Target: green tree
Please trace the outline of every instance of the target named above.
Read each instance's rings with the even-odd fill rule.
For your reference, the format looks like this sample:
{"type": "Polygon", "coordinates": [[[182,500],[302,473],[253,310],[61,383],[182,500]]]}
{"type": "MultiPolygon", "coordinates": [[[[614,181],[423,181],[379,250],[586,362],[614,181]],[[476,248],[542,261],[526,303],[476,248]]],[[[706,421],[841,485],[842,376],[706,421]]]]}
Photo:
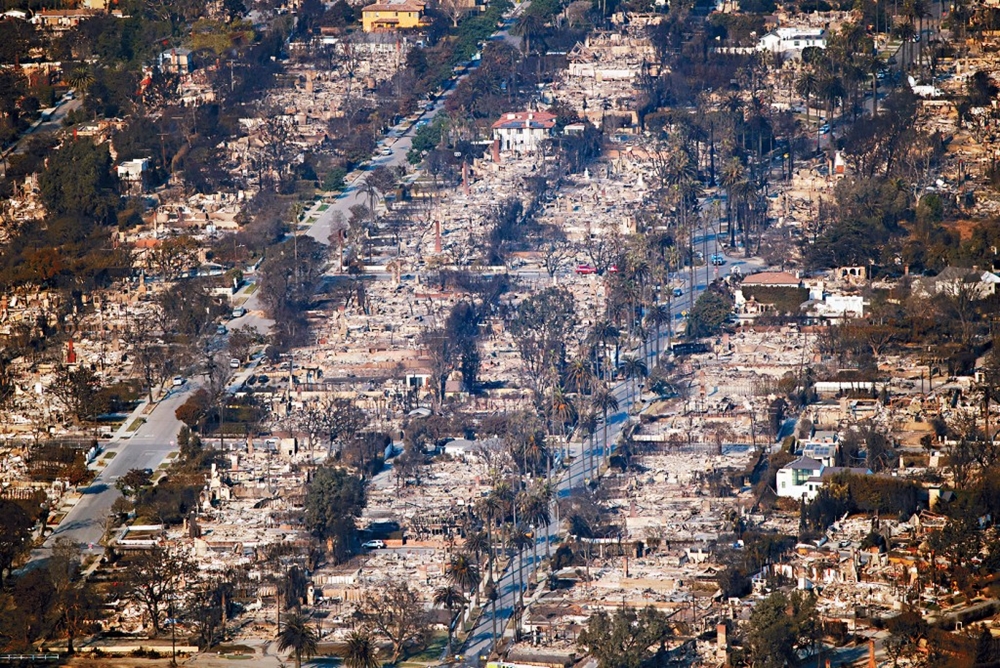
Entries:
{"type": "Polygon", "coordinates": [[[687,328],[687,333],[690,338],[710,337],[718,333],[732,312],[732,302],[728,295],[715,289],[709,289],[700,295],[688,317],[687,328]]]}
{"type": "Polygon", "coordinates": [[[305,616],[298,614],[292,614],[286,618],[282,628],[277,637],[279,651],[292,650],[294,655],[297,668],[301,668],[301,661],[303,656],[310,657],[316,654],[317,649],[318,635],[305,616]]]}
{"type": "Polygon", "coordinates": [[[781,592],[775,592],[755,606],[750,616],[746,641],[747,659],[754,668],[782,668],[797,663],[797,651],[814,643],[817,628],[815,622],[815,599],[812,595],[793,592],[790,597],[781,592]]]}
{"type": "Polygon", "coordinates": [[[0,499],[0,586],[4,581],[5,574],[10,571],[14,563],[23,553],[27,549],[31,530],[34,525],[34,521],[20,505],[10,500],[0,499]]]}
{"type": "Polygon", "coordinates": [[[340,468],[321,467],[316,472],[308,486],[305,502],[305,520],[307,528],[318,538],[327,542],[328,551],[336,561],[341,561],[348,556],[355,540],[356,534],[355,518],[359,515],[365,504],[365,484],[360,478],[340,468]]]}
{"type": "Polygon", "coordinates": [[[49,214],[91,218],[105,224],[113,224],[116,220],[116,211],[118,199],[116,179],[111,171],[112,163],[108,144],[95,145],[87,139],[71,142],[67,142],[53,153],[39,179],[40,195],[49,214]]]}
{"type": "Polygon", "coordinates": [[[651,606],[638,611],[623,607],[611,615],[602,610],[591,615],[586,628],[578,637],[578,644],[597,660],[599,668],[638,668],[654,656],[649,647],[659,644],[659,652],[664,651],[664,643],[670,635],[670,628],[666,616],[651,606]]]}
{"type": "Polygon", "coordinates": [[[377,658],[378,648],[371,635],[366,632],[356,630],[351,632],[347,639],[344,657],[344,665],[348,668],[377,668],[381,667],[381,661],[377,658]]]}
{"type": "Polygon", "coordinates": [[[115,486],[123,496],[133,500],[146,488],[152,484],[152,472],[147,469],[132,469],[115,481],[115,486]]]}
{"type": "Polygon", "coordinates": [[[460,588],[464,592],[474,592],[478,586],[480,581],[480,573],[478,565],[466,554],[460,553],[452,556],[449,564],[447,568],[447,572],[449,580],[460,588]]]}

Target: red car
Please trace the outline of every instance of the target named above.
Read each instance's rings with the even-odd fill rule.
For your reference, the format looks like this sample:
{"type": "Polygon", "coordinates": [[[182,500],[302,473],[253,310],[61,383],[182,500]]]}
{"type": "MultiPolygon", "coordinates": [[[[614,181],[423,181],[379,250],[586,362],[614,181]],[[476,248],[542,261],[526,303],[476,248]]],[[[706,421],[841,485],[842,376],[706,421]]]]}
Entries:
{"type": "Polygon", "coordinates": [[[598,271],[593,267],[588,264],[579,264],[575,270],[577,274],[585,275],[590,274],[594,274],[598,271]]]}

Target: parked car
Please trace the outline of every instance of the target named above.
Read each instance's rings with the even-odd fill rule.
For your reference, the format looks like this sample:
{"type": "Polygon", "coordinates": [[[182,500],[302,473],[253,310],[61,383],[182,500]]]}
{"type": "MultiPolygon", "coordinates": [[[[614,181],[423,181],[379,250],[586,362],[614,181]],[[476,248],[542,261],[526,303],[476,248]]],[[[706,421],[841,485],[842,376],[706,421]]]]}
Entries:
{"type": "Polygon", "coordinates": [[[588,264],[581,264],[576,266],[575,273],[583,275],[594,274],[598,271],[595,268],[588,264]]]}
{"type": "Polygon", "coordinates": [[[228,332],[228,328],[224,325],[219,325],[217,328],[217,334],[220,335],[226,335],[228,332]]]}
{"type": "Polygon", "coordinates": [[[185,379],[181,376],[175,376],[172,380],[172,385],[176,387],[183,386],[185,379]]]}
{"type": "Polygon", "coordinates": [[[828,134],[831,130],[831,126],[827,123],[826,123],[819,127],[819,133],[822,135],[828,134]]]}
{"type": "Polygon", "coordinates": [[[719,253],[717,253],[712,255],[710,259],[712,265],[719,266],[725,264],[725,256],[719,253]]]}
{"type": "Polygon", "coordinates": [[[679,297],[683,296],[683,292],[682,288],[676,286],[673,290],[673,296],[675,297],[679,297]]]}
{"type": "Polygon", "coordinates": [[[386,547],[385,543],[381,540],[370,540],[363,543],[362,547],[366,549],[383,549],[386,547]]]}
{"type": "Polygon", "coordinates": [[[238,307],[233,309],[232,314],[233,319],[239,318],[247,314],[247,310],[242,307],[238,307]]]}
{"type": "Polygon", "coordinates": [[[392,149],[389,147],[383,147],[381,150],[381,154],[384,156],[391,156],[392,154],[392,149]]]}
{"type": "Polygon", "coordinates": [[[234,369],[239,369],[241,365],[241,364],[240,360],[236,358],[231,358],[230,361],[229,366],[234,369]]]}

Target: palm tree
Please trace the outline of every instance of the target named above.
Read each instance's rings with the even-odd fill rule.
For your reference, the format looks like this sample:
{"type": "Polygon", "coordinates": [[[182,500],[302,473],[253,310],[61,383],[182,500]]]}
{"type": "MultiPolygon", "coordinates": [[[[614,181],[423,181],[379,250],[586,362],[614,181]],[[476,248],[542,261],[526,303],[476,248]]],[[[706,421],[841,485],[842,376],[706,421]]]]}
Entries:
{"type": "MultiPolygon", "coordinates": [[[[656,349],[656,355],[659,356],[661,352],[661,329],[663,325],[670,325],[671,315],[669,307],[663,304],[652,304],[647,312],[646,317],[647,325],[652,326],[655,333],[656,349]]],[[[669,346],[669,334],[668,336],[668,348],[669,346]]]]}
{"type": "Polygon", "coordinates": [[[476,555],[478,559],[489,550],[490,544],[487,531],[478,530],[469,532],[464,543],[464,547],[465,551],[476,555]]]}
{"type": "Polygon", "coordinates": [[[629,404],[634,403],[639,379],[646,378],[649,372],[645,361],[635,356],[627,356],[623,359],[622,370],[624,376],[629,382],[629,404]]]}
{"type": "Polygon", "coordinates": [[[811,69],[807,69],[799,78],[795,83],[795,90],[797,94],[803,97],[805,101],[806,119],[807,126],[809,125],[810,113],[810,99],[818,90],[819,81],[816,75],[811,69]]]}
{"type": "Polygon", "coordinates": [[[368,633],[360,631],[352,631],[348,637],[344,657],[344,665],[348,668],[380,668],[382,662],[377,658],[378,648],[372,637],[368,633]]]}
{"type": "MultiPolygon", "coordinates": [[[[552,494],[550,486],[544,485],[521,494],[519,506],[524,521],[536,527],[540,534],[542,527],[548,527],[551,523],[550,503],[552,494]]],[[[546,552],[548,557],[550,549],[546,531],[546,552]]],[[[537,555],[537,535],[534,541],[534,550],[537,555]]]]}
{"type": "Polygon", "coordinates": [[[370,179],[366,179],[360,189],[367,195],[369,202],[369,211],[373,227],[377,225],[376,200],[382,195],[377,185],[370,179]]]}
{"type": "Polygon", "coordinates": [[[608,369],[607,358],[607,347],[609,343],[614,343],[617,351],[617,345],[621,335],[620,329],[606,319],[595,324],[590,335],[594,343],[600,344],[602,351],[602,357],[600,365],[600,369],[602,372],[602,377],[605,377],[605,370],[608,369]]]}
{"type": "Polygon", "coordinates": [[[608,442],[608,419],[609,413],[617,412],[620,408],[618,400],[606,385],[594,393],[591,398],[591,404],[594,410],[601,412],[603,417],[603,431],[602,448],[607,457],[610,453],[610,445],[608,442]]]}
{"type": "MultiPolygon", "coordinates": [[[[553,430],[558,427],[558,434],[563,437],[565,447],[565,440],[567,432],[566,425],[575,422],[576,411],[571,401],[559,387],[553,388],[549,409],[550,419],[553,430]]],[[[564,449],[563,456],[565,460],[566,453],[564,449]]]]}
{"type": "Polygon", "coordinates": [[[723,168],[720,183],[727,190],[727,224],[730,240],[730,246],[735,246],[735,227],[733,218],[735,191],[738,184],[746,180],[746,172],[744,164],[737,158],[733,157],[723,168]]]}
{"type": "Polygon", "coordinates": [[[279,651],[292,650],[294,654],[297,668],[301,668],[301,661],[303,656],[309,657],[315,655],[317,648],[318,635],[314,628],[309,625],[306,616],[296,613],[287,617],[283,627],[277,637],[279,651]]]}
{"type": "MultiPolygon", "coordinates": [[[[433,595],[432,601],[434,605],[443,607],[451,613],[465,605],[467,599],[453,586],[443,586],[437,588],[433,595]]],[[[453,630],[455,625],[454,614],[450,615],[448,627],[447,654],[451,654],[453,630]]]]}
{"type": "Polygon", "coordinates": [[[460,553],[452,556],[447,569],[448,576],[451,582],[461,588],[462,592],[467,592],[474,593],[480,582],[480,574],[479,567],[466,553],[460,553]]]}
{"type": "Polygon", "coordinates": [[[594,435],[596,431],[598,423],[596,411],[590,410],[580,417],[578,421],[577,426],[581,431],[589,440],[588,458],[588,477],[592,477],[593,473],[594,435]]]}
{"type": "Polygon", "coordinates": [[[566,378],[567,388],[578,394],[587,393],[591,390],[592,382],[594,376],[591,365],[585,355],[581,355],[569,363],[566,373],[566,378]]]}
{"type": "Polygon", "coordinates": [[[520,17],[510,31],[511,34],[521,37],[523,43],[523,52],[526,56],[530,54],[532,40],[541,35],[545,29],[544,21],[539,15],[529,11],[527,11],[520,17]]]}

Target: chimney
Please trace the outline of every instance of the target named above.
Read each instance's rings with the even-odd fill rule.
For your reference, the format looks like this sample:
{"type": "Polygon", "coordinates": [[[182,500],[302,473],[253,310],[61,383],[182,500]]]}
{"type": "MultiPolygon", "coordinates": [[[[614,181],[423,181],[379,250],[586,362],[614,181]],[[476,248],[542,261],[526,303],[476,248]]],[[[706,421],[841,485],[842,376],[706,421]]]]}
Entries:
{"type": "Polygon", "coordinates": [[[727,648],[728,645],[727,640],[727,629],[726,624],[720,622],[717,626],[717,646],[719,650],[723,650],[727,648]]]}
{"type": "Polygon", "coordinates": [[[498,164],[501,162],[500,153],[500,142],[499,138],[495,138],[491,146],[491,155],[493,162],[498,164]]]}
{"type": "Polygon", "coordinates": [[[870,639],[868,645],[869,649],[868,664],[867,663],[868,668],[877,668],[877,665],[875,657],[875,643],[874,639],[870,639]]]}

